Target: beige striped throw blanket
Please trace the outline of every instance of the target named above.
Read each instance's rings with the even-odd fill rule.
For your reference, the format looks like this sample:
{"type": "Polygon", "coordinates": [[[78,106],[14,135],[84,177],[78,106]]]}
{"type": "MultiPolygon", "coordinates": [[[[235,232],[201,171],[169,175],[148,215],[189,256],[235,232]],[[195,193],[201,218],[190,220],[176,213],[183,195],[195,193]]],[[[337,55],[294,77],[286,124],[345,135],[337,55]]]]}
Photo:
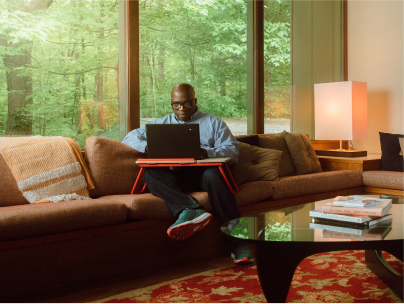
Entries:
{"type": "Polygon", "coordinates": [[[86,199],[90,199],[88,191],[94,188],[89,171],[85,163],[78,146],[72,139],[59,136],[51,137],[34,136],[32,137],[6,137],[0,138],[0,153],[9,167],[24,197],[31,203],[55,202],[64,201],[86,199]]]}

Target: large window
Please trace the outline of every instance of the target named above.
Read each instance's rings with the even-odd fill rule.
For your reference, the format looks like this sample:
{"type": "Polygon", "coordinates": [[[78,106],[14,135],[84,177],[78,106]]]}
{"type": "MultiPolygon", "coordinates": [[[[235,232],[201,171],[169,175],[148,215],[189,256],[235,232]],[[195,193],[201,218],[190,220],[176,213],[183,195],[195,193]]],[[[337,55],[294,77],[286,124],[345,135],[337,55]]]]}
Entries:
{"type": "Polygon", "coordinates": [[[224,1],[220,0],[157,0],[145,0],[139,2],[140,74],[140,109],[141,125],[152,119],[163,116],[172,112],[170,105],[170,92],[174,84],[181,82],[187,82],[195,87],[199,109],[225,119],[234,135],[247,133],[247,70],[246,66],[247,54],[247,9],[245,0],[224,1]]]}
{"type": "MultiPolygon", "coordinates": [[[[92,135],[103,136],[119,140],[119,125],[120,121],[119,112],[119,98],[118,94],[119,72],[118,58],[126,48],[119,48],[119,37],[124,38],[119,19],[119,11],[123,17],[124,1],[114,0],[22,0],[18,1],[0,0],[0,136],[38,135],[49,136],[64,136],[72,138],[84,148],[86,138],[92,135]]],[[[125,84],[125,78],[120,81],[125,84]]],[[[120,96],[124,101],[126,96],[120,96]]]]}
{"type": "Polygon", "coordinates": [[[93,135],[122,140],[126,133],[152,119],[171,113],[170,92],[173,85],[179,82],[190,82],[195,88],[201,110],[223,118],[235,135],[250,133],[275,133],[285,130],[307,133],[313,138],[314,129],[312,88],[314,83],[343,80],[342,53],[342,0],[328,1],[300,1],[278,0],[255,1],[245,0],[31,0],[0,0],[0,136],[42,135],[71,137],[84,148],[86,138],[93,135]]]}
{"type": "Polygon", "coordinates": [[[290,103],[291,81],[291,41],[290,36],[291,32],[290,28],[291,24],[291,0],[280,0],[276,1],[270,0],[266,0],[264,6],[264,97],[264,133],[278,133],[284,130],[290,131],[290,103]]]}
{"type": "MultiPolygon", "coordinates": [[[[259,32],[264,37],[264,78],[262,82],[264,89],[264,101],[261,109],[265,133],[276,133],[285,130],[290,131],[291,67],[291,0],[263,1],[264,21],[262,29],[254,28],[253,16],[249,24],[247,15],[253,13],[255,3],[244,0],[231,1],[219,0],[191,0],[165,1],[145,0],[139,2],[140,72],[140,125],[153,119],[170,113],[169,100],[171,87],[178,82],[188,82],[195,86],[201,110],[223,118],[235,135],[247,134],[247,120],[256,118],[247,113],[248,104],[252,99],[247,97],[247,74],[253,72],[247,69],[248,64],[247,45],[247,33],[259,32]]],[[[250,54],[255,52],[250,44],[250,54]]]]}

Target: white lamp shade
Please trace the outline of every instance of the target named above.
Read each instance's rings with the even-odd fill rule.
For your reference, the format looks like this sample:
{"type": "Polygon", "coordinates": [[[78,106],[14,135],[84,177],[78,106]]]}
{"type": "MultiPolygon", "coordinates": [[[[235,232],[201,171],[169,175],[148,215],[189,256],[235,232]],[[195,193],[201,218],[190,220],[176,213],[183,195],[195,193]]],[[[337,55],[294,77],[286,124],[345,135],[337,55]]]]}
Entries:
{"type": "Polygon", "coordinates": [[[363,82],[345,81],[343,82],[338,82],[318,84],[314,84],[315,140],[344,140],[367,139],[367,83],[363,82]]]}

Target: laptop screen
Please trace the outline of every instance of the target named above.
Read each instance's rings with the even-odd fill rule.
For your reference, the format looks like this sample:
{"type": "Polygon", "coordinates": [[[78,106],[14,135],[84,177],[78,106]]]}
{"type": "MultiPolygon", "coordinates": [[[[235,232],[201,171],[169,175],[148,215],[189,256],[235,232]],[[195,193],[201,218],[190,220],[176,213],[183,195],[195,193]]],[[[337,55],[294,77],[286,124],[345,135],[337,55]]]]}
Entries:
{"type": "Polygon", "coordinates": [[[148,155],[149,158],[193,158],[197,160],[201,159],[200,146],[200,141],[199,124],[146,124],[146,131],[148,155]]]}

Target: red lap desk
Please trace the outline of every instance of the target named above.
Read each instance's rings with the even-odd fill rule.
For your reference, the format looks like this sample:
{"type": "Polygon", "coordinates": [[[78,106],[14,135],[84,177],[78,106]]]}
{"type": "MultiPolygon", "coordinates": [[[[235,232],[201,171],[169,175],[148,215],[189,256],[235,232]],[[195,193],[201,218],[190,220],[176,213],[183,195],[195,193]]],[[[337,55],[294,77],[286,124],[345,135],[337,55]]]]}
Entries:
{"type": "Polygon", "coordinates": [[[143,187],[139,193],[135,193],[135,190],[138,183],[141,175],[145,167],[181,167],[204,166],[217,166],[222,174],[230,190],[233,195],[237,194],[238,188],[228,167],[227,162],[232,158],[228,157],[229,158],[210,158],[202,160],[196,160],[192,158],[182,159],[139,159],[135,162],[139,165],[140,169],[131,193],[132,194],[138,194],[143,193],[146,187],[146,182],[143,187]],[[224,170],[224,167],[230,177],[231,185],[228,179],[224,170]]]}

